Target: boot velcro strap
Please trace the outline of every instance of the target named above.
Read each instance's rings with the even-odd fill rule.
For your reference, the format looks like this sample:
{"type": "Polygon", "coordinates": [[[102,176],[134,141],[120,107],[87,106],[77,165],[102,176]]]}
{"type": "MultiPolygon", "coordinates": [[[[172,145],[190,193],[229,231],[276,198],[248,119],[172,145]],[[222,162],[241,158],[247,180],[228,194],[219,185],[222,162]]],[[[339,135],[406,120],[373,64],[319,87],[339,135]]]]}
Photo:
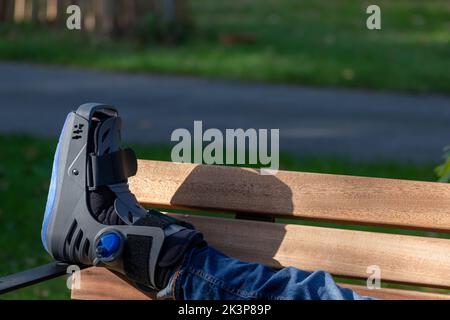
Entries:
{"type": "Polygon", "coordinates": [[[195,230],[195,227],[191,224],[187,222],[173,218],[173,217],[166,215],[156,210],[149,210],[147,215],[146,215],[135,222],[134,225],[147,226],[160,227],[158,228],[164,229],[173,224],[189,229],[195,230]]]}
{"type": "Polygon", "coordinates": [[[127,277],[140,284],[147,286],[152,286],[150,278],[150,272],[154,272],[154,270],[151,271],[149,265],[150,254],[152,249],[152,237],[143,236],[139,235],[128,235],[126,244],[124,248],[123,258],[124,264],[124,270],[127,277]]]}
{"type": "Polygon", "coordinates": [[[90,173],[88,176],[88,183],[90,188],[95,188],[97,187],[125,182],[127,178],[137,174],[137,159],[133,150],[128,148],[129,149],[120,150],[100,156],[93,154],[90,155],[90,173]]]}

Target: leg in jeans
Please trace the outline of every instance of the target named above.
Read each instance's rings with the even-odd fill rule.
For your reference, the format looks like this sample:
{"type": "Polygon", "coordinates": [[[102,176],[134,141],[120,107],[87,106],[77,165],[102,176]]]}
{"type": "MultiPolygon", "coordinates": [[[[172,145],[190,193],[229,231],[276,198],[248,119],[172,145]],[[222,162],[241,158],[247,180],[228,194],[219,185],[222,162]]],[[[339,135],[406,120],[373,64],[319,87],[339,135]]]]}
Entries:
{"type": "Polygon", "coordinates": [[[330,299],[364,300],[373,298],[361,296],[349,289],[338,287],[329,273],[318,271],[311,273],[291,267],[285,268],[279,271],[274,271],[270,268],[260,264],[243,262],[229,257],[209,246],[198,249],[194,249],[190,252],[179,270],[174,274],[167,290],[160,291],[160,296],[165,291],[177,299],[194,300],[219,299],[252,300],[256,299],[277,300],[305,300],[330,299]]]}

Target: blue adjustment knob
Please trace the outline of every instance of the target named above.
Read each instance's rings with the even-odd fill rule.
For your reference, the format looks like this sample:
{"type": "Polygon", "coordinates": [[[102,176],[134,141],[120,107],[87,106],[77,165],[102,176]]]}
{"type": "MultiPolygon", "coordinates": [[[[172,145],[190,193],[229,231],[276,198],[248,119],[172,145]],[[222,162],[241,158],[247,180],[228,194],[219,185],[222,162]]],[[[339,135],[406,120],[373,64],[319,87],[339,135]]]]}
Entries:
{"type": "Polygon", "coordinates": [[[110,258],[114,255],[116,254],[120,247],[121,241],[121,240],[120,236],[115,233],[107,233],[103,235],[102,235],[99,240],[97,244],[96,250],[96,254],[99,259],[106,259],[110,258]]]}

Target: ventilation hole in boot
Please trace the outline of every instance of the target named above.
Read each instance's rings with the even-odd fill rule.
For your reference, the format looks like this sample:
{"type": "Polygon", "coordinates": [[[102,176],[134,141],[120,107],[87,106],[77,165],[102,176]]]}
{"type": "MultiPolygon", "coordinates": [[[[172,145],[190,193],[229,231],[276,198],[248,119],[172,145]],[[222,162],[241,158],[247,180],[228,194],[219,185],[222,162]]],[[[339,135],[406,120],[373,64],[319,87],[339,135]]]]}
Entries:
{"type": "Polygon", "coordinates": [[[83,231],[81,230],[80,229],[75,240],[74,244],[77,251],[79,251],[80,246],[83,236],[83,231]]]}
{"type": "Polygon", "coordinates": [[[67,252],[68,250],[68,246],[66,242],[63,247],[63,255],[64,259],[69,260],[69,257],[67,252]]]}
{"type": "Polygon", "coordinates": [[[128,218],[131,223],[135,222],[132,220],[134,220],[133,217],[132,213],[130,210],[128,213],[128,218]]]}
{"type": "Polygon", "coordinates": [[[83,251],[83,252],[86,257],[88,257],[89,256],[90,242],[87,238],[84,244],[83,251]]]}
{"type": "Polygon", "coordinates": [[[102,136],[102,141],[103,143],[106,139],[110,131],[110,129],[106,130],[102,136]]]}
{"type": "Polygon", "coordinates": [[[77,227],[77,221],[75,220],[73,221],[66,238],[66,242],[69,244],[70,244],[74,233],[77,227]]]}

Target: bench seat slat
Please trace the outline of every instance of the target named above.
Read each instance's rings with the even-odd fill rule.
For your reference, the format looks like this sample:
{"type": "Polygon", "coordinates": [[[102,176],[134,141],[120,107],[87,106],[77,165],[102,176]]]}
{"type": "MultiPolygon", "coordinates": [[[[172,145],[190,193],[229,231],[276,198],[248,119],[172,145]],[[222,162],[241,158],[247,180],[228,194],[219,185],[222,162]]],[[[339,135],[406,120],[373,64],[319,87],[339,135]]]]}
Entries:
{"type": "Polygon", "coordinates": [[[208,243],[231,256],[246,261],[256,261],[277,268],[291,266],[310,271],[325,270],[335,275],[359,278],[368,278],[367,267],[375,265],[380,267],[382,280],[436,287],[450,288],[450,240],[390,234],[316,227],[288,224],[277,224],[273,223],[182,215],[184,219],[194,224],[199,230],[203,232],[208,243]]]}
{"type": "MultiPolygon", "coordinates": [[[[82,281],[79,289],[72,289],[71,294],[72,299],[83,300],[140,300],[155,299],[155,295],[151,294],[145,293],[135,288],[123,278],[104,268],[97,268],[93,267],[82,271],[81,276],[82,281]]],[[[411,300],[450,300],[450,295],[414,291],[382,288],[375,290],[370,290],[363,286],[358,285],[340,284],[341,286],[350,288],[363,295],[367,295],[382,299],[402,300],[406,299],[411,300]]]]}
{"type": "Polygon", "coordinates": [[[141,300],[156,299],[155,295],[150,293],[146,293],[136,288],[123,277],[102,267],[91,267],[81,271],[81,275],[78,288],[72,288],[71,293],[71,298],[79,300],[141,300]]]}
{"type": "Polygon", "coordinates": [[[376,265],[380,267],[382,280],[410,284],[450,289],[450,240],[368,232],[296,225],[289,225],[261,222],[171,214],[194,224],[199,230],[203,232],[209,244],[229,255],[242,260],[259,262],[275,268],[291,266],[310,271],[325,270],[334,275],[357,278],[368,278],[367,267],[376,265]]]}
{"type": "Polygon", "coordinates": [[[274,176],[263,176],[258,174],[256,170],[218,166],[212,166],[143,160],[139,160],[139,170],[137,176],[130,179],[130,186],[140,202],[151,206],[252,213],[297,218],[410,228],[414,228],[450,232],[450,184],[324,174],[280,171],[274,176]]]}
{"type": "Polygon", "coordinates": [[[362,295],[375,297],[376,298],[387,300],[450,300],[450,295],[444,294],[425,292],[414,291],[401,289],[381,288],[382,289],[371,290],[364,286],[359,285],[341,284],[341,286],[352,289],[362,295]]]}

